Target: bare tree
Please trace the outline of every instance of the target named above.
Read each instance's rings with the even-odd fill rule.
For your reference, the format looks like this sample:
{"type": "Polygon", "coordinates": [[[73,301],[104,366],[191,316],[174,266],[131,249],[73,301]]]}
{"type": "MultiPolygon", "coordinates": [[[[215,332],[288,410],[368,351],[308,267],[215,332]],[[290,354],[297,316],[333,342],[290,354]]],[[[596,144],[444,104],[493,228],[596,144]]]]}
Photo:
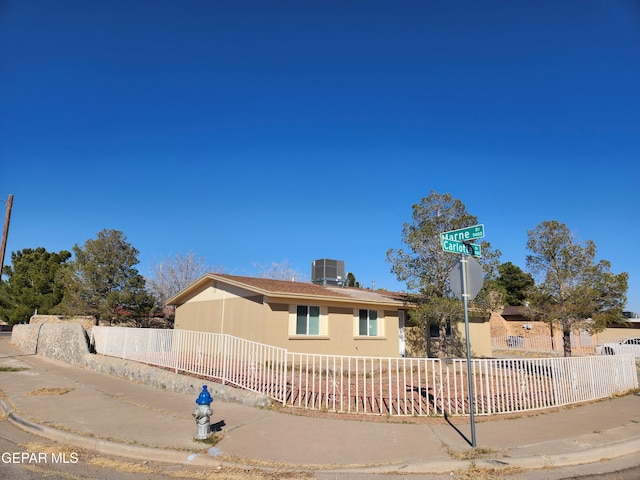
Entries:
{"type": "Polygon", "coordinates": [[[254,263],[254,266],[259,270],[259,277],[279,280],[298,281],[305,281],[305,276],[301,273],[295,270],[289,263],[287,259],[285,259],[281,262],[273,262],[269,265],[263,265],[259,263],[254,263]]]}
{"type": "MultiPolygon", "coordinates": [[[[147,279],[147,287],[149,291],[154,297],[159,307],[164,311],[167,301],[179,292],[190,285],[203,275],[213,270],[208,267],[205,258],[197,256],[192,252],[185,254],[179,253],[172,257],[163,259],[152,265],[151,270],[151,277],[147,279]]],[[[223,268],[216,268],[215,271],[221,271],[223,268]]]]}

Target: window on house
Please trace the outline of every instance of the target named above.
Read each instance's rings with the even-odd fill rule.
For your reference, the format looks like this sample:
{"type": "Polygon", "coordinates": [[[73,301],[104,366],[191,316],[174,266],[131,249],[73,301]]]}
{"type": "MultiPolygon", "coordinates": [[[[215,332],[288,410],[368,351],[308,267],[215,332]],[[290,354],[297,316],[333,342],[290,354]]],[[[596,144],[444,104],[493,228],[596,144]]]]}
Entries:
{"type": "Polygon", "coordinates": [[[378,314],[377,310],[359,309],[359,336],[378,336],[378,314]]]}
{"type": "Polygon", "coordinates": [[[320,306],[297,306],[296,329],[296,335],[320,335],[320,306]]]}
{"type": "MultiPolygon", "coordinates": [[[[439,324],[435,323],[430,323],[429,327],[430,329],[430,337],[432,338],[436,338],[440,337],[439,324]]],[[[451,338],[452,336],[452,329],[451,322],[449,318],[447,318],[446,323],[445,330],[445,334],[447,338],[451,338]]]]}

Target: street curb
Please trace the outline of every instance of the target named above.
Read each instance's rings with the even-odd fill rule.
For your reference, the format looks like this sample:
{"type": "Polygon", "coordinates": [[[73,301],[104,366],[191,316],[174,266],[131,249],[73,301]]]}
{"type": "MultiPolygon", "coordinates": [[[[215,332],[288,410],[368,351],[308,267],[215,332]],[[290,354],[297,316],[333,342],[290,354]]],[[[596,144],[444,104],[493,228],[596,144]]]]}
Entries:
{"type": "Polygon", "coordinates": [[[471,468],[492,469],[498,470],[511,467],[520,468],[524,470],[539,470],[549,468],[568,467],[595,463],[633,455],[640,453],[640,436],[632,439],[621,441],[568,453],[552,455],[545,455],[525,457],[507,457],[495,459],[449,460],[424,463],[406,463],[399,465],[364,468],[347,468],[323,469],[324,472],[339,473],[372,473],[391,474],[395,473],[408,474],[444,474],[471,468]]]}

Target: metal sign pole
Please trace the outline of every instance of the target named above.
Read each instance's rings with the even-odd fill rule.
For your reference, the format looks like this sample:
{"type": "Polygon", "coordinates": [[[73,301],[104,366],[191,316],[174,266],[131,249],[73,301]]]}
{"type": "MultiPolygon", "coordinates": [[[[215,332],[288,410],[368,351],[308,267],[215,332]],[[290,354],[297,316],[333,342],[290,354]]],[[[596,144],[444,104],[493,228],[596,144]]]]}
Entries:
{"type": "Polygon", "coordinates": [[[475,420],[474,413],[473,386],[470,345],[468,301],[474,298],[482,287],[482,270],[479,264],[468,256],[481,256],[481,246],[469,242],[476,239],[484,237],[484,224],[440,233],[440,240],[444,252],[462,253],[461,260],[451,272],[449,278],[451,287],[457,298],[463,300],[464,310],[468,388],[468,399],[470,415],[472,447],[476,448],[475,420]],[[460,273],[463,281],[458,283],[460,273]]]}
{"type": "Polygon", "coordinates": [[[466,345],[467,372],[468,380],[468,398],[470,414],[471,433],[472,443],[472,447],[476,448],[475,420],[474,415],[473,392],[472,371],[471,367],[470,348],[469,323],[468,312],[468,301],[467,272],[467,255],[463,253],[461,257],[462,275],[462,293],[464,310],[466,345]]]}

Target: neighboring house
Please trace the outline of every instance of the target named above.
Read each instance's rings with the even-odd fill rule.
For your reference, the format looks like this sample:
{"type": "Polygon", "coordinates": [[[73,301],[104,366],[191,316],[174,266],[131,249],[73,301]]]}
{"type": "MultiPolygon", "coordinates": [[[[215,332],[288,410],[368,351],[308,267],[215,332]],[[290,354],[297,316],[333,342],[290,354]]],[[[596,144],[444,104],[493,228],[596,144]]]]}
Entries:
{"type": "MultiPolygon", "coordinates": [[[[495,338],[504,336],[515,337],[535,337],[550,336],[552,331],[548,323],[530,319],[524,315],[524,307],[514,306],[507,306],[500,314],[494,313],[491,320],[491,336],[495,338]]],[[[636,313],[624,312],[626,322],[609,325],[606,329],[592,336],[593,345],[633,337],[640,337],[640,319],[636,313]]],[[[555,340],[561,345],[562,339],[562,332],[558,325],[554,326],[553,332],[555,340]]],[[[591,335],[585,332],[581,335],[582,339],[591,335]]]]}
{"type": "Polygon", "coordinates": [[[285,348],[292,352],[321,354],[395,357],[405,355],[404,328],[407,311],[412,308],[403,294],[337,286],[220,274],[206,274],[167,302],[176,306],[174,329],[228,334],[257,342],[285,348]]]}
{"type": "Polygon", "coordinates": [[[618,323],[610,325],[606,330],[597,334],[598,339],[598,343],[613,342],[628,338],[636,337],[640,337],[640,317],[637,313],[631,312],[623,312],[626,319],[626,323],[618,323]]]}
{"type": "Polygon", "coordinates": [[[508,306],[503,309],[498,318],[502,320],[500,329],[500,322],[496,322],[492,329],[496,331],[491,335],[498,334],[517,335],[526,335],[531,336],[546,335],[550,335],[550,326],[546,322],[533,320],[524,315],[524,307],[518,306],[508,306]]]}

